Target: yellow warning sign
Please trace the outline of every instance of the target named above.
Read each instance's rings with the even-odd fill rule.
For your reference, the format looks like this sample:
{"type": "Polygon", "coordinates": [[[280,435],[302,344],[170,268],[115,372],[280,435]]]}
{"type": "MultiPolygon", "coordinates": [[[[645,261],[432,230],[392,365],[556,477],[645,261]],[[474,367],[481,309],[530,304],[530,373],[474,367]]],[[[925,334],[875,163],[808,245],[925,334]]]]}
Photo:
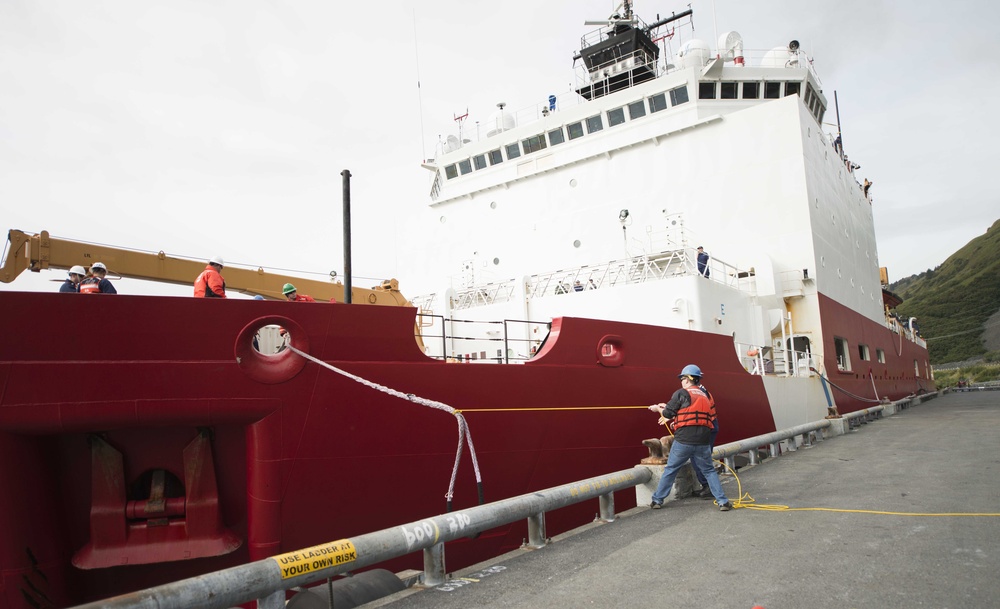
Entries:
{"type": "Polygon", "coordinates": [[[271,558],[279,565],[282,580],[353,562],[357,559],[356,550],[352,542],[348,540],[341,540],[315,546],[295,552],[279,555],[271,558]]]}

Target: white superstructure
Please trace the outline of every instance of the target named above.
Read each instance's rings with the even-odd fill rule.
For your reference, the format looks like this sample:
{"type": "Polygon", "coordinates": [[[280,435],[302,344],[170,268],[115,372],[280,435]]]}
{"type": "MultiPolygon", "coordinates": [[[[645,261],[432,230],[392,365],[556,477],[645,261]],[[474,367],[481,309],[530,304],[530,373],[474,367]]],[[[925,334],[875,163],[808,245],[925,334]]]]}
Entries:
{"type": "MultiPolygon", "coordinates": [[[[586,72],[576,105],[561,103],[525,119],[501,106],[487,122],[489,134],[475,142],[452,136],[429,167],[434,173],[428,213],[416,231],[428,246],[412,253],[416,266],[442,273],[441,286],[416,302],[428,313],[469,320],[547,320],[561,315],[634,322],[730,335],[747,370],[764,363],[746,352],[773,350],[769,355],[785,373],[808,377],[824,346],[819,294],[878,324],[886,324],[871,206],[848,160],[822,125],[828,102],[818,77],[796,43],[744,57],[741,38],[734,31],[721,36],[718,53],[702,41],[689,40],[675,57],[659,60],[642,39],[624,52],[615,40],[649,32],[656,27],[610,22],[582,51],[586,72]],[[710,254],[708,278],[699,273],[696,249],[700,245],[710,254]],[[586,62],[589,53],[612,60],[586,62]]],[[[483,353],[487,358],[520,359],[545,335],[536,325],[526,327],[525,342],[498,348],[447,345],[444,356],[483,353]]],[[[836,346],[846,368],[853,346],[845,342],[836,346]]]]}

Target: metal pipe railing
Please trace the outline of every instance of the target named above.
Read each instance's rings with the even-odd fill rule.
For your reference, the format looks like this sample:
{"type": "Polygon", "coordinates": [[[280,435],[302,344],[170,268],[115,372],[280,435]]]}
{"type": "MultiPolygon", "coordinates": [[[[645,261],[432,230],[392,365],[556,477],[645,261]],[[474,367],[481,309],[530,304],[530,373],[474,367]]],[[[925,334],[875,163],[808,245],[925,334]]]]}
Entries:
{"type": "Polygon", "coordinates": [[[640,466],[556,487],[351,538],[323,544],[239,566],[83,605],[77,609],[222,609],[257,600],[259,607],[269,609],[284,606],[285,590],[304,585],[418,551],[424,550],[425,577],[428,585],[444,582],[444,543],[473,535],[523,519],[528,519],[529,530],[535,530],[529,545],[540,547],[545,545],[544,513],[594,498],[601,498],[601,520],[613,520],[613,500],[605,498],[616,492],[649,482],[653,476],[650,469],[640,466]]]}

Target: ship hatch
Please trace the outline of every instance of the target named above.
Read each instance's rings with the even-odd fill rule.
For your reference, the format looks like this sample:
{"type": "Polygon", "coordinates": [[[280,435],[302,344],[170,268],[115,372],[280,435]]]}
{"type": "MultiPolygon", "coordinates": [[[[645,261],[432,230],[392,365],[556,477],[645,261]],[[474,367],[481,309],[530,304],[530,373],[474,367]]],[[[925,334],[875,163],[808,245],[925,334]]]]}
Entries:
{"type": "Polygon", "coordinates": [[[90,518],[90,541],[73,556],[72,563],[80,569],[93,569],[131,564],[148,564],[227,554],[242,545],[240,538],[222,526],[210,432],[206,429],[200,429],[183,450],[183,478],[165,469],[153,469],[145,472],[128,485],[125,479],[125,455],[101,437],[95,435],[90,438],[92,483],[90,518]]]}

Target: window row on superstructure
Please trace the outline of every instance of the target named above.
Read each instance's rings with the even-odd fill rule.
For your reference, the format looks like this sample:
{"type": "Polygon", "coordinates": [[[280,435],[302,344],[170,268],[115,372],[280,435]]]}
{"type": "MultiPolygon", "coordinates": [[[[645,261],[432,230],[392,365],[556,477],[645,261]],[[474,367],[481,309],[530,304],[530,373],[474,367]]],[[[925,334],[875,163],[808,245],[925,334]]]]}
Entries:
{"type": "MultiPolygon", "coordinates": [[[[724,81],[720,82],[712,81],[704,81],[699,83],[699,100],[739,100],[777,99],[784,96],[801,95],[802,82],[798,81],[724,81]]],[[[806,90],[804,102],[812,115],[821,123],[826,109],[821,98],[815,91],[810,83],[806,83],[806,90]]]]}
{"type": "MultiPolygon", "coordinates": [[[[683,85],[630,103],[545,132],[536,134],[445,166],[445,176],[448,180],[509,161],[597,132],[688,102],[689,98],[687,86],[683,85]]],[[[800,95],[803,83],[799,81],[703,81],[698,83],[698,100],[744,100],[777,99],[784,96],[800,95]]],[[[811,84],[807,82],[804,103],[811,113],[821,124],[826,108],[820,95],[816,93],[811,84]]]]}
{"type": "Polygon", "coordinates": [[[686,103],[690,100],[686,84],[577,121],[502,146],[498,148],[445,166],[445,178],[450,179],[521,157],[554,146],[625,123],[666,109],[686,103]]]}

